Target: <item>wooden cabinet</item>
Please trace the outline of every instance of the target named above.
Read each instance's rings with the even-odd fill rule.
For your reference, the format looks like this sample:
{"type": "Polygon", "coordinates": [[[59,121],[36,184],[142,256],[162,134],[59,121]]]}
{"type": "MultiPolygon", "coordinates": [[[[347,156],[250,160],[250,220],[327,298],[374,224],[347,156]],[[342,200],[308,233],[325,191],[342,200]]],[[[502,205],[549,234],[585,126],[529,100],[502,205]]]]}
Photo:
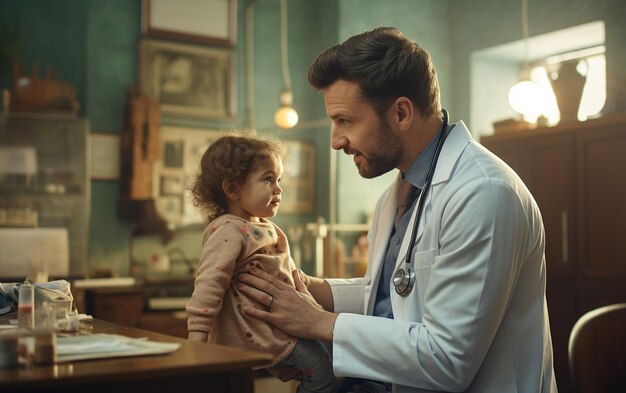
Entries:
{"type": "Polygon", "coordinates": [[[142,288],[137,286],[126,288],[108,288],[86,289],[85,294],[86,312],[96,318],[111,322],[118,323],[127,326],[140,327],[142,318],[143,308],[143,292],[142,288]]]}
{"type": "Polygon", "coordinates": [[[578,193],[581,203],[578,210],[579,222],[578,252],[580,256],[580,276],[586,280],[626,281],[626,120],[615,124],[602,124],[579,132],[578,155],[578,193]]]}
{"type": "Polygon", "coordinates": [[[187,313],[183,310],[168,310],[166,311],[152,311],[143,313],[140,326],[143,329],[182,338],[188,338],[187,321],[187,313]]]}
{"type": "Polygon", "coordinates": [[[554,127],[515,132],[482,138],[481,143],[509,164],[525,182],[540,207],[546,232],[547,296],[555,358],[555,366],[560,392],[567,392],[571,390],[567,357],[567,345],[570,331],[577,318],[591,309],[608,304],[626,301],[626,113],[584,122],[569,123],[554,127]]]}

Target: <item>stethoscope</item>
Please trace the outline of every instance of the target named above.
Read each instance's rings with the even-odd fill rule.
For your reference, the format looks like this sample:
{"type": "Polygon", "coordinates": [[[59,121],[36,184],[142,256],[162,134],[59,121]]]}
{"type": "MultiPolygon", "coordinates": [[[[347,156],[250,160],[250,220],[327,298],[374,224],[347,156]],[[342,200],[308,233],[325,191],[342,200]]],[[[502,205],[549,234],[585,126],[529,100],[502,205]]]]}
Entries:
{"type": "Polygon", "coordinates": [[[447,136],[448,120],[448,114],[446,110],[442,108],[443,116],[443,125],[436,148],[435,153],[430,165],[423,190],[418,198],[416,209],[415,219],[411,235],[410,242],[405,255],[405,266],[398,269],[394,274],[393,283],[396,293],[402,297],[407,297],[411,292],[416,282],[412,258],[412,250],[416,240],[416,236],[423,207],[423,202],[426,198],[426,194],[430,187],[439,156],[447,136]]]}

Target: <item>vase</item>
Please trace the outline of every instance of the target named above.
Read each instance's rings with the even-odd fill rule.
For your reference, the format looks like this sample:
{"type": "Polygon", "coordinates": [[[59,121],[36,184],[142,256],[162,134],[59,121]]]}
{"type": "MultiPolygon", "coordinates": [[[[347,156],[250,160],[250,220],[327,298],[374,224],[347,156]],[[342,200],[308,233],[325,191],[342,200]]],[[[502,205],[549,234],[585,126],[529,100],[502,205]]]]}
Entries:
{"type": "Polygon", "coordinates": [[[556,99],[560,114],[560,122],[570,122],[579,120],[577,116],[583,89],[586,81],[586,77],[580,74],[576,68],[579,61],[578,59],[570,61],[562,62],[556,78],[551,79],[551,83],[556,99]]]}

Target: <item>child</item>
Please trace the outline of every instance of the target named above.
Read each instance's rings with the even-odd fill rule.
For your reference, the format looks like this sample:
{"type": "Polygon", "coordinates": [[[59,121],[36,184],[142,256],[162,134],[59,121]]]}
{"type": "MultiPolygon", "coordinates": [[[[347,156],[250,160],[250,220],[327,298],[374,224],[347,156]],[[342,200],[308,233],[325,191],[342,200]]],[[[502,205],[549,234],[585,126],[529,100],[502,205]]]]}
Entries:
{"type": "Polygon", "coordinates": [[[187,304],[189,340],[216,343],[271,353],[275,357],[269,366],[291,366],[302,371],[303,379],[297,392],[331,392],[335,381],[329,355],[322,343],[293,337],[262,321],[247,317],[242,309],[249,304],[266,308],[271,305],[258,304],[237,290],[235,279],[239,273],[247,271],[250,266],[255,266],[293,285],[292,271],[297,268],[290,257],[287,239],[279,227],[266,219],[276,215],[281,200],[282,146],[276,142],[253,136],[224,136],[211,144],[201,159],[200,172],[192,188],[195,204],[207,212],[208,224],[203,233],[203,245],[192,297],[187,304]]]}

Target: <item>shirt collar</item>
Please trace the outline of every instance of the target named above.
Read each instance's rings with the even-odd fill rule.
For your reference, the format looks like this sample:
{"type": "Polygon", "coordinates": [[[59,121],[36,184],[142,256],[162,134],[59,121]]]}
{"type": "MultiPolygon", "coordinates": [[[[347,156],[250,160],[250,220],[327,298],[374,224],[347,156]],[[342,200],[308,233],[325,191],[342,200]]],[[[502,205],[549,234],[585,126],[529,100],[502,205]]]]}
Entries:
{"type": "MultiPolygon", "coordinates": [[[[434,135],[425,148],[418,155],[413,162],[404,176],[414,186],[420,189],[424,188],[428,172],[436,151],[438,141],[441,135],[441,131],[434,135]]],[[[454,126],[454,124],[449,124],[445,132],[448,133],[454,126]]]]}

